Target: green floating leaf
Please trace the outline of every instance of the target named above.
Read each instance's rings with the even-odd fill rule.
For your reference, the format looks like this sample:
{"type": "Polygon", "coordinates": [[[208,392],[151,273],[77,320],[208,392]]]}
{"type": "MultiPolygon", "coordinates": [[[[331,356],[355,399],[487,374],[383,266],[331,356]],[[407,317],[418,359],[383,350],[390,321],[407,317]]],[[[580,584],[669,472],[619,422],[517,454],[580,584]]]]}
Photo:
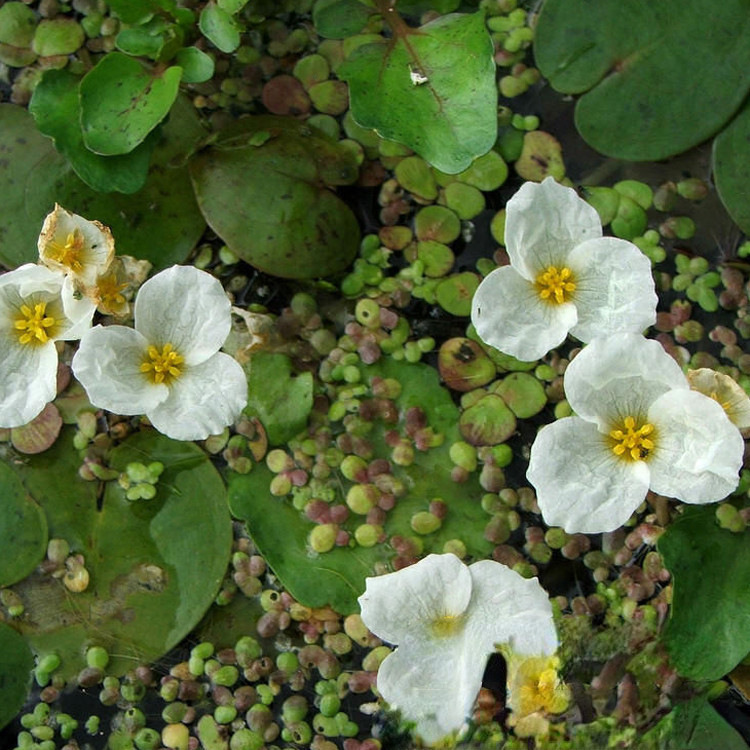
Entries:
{"type": "Polygon", "coordinates": [[[249,398],[245,413],[250,416],[257,416],[263,424],[270,444],[274,446],[284,443],[297,435],[305,426],[313,404],[313,377],[309,372],[294,376],[290,359],[286,355],[262,352],[258,352],[252,356],[246,367],[248,371],[248,390],[249,398]]]}
{"type": "Polygon", "coordinates": [[[159,35],[150,33],[148,30],[142,27],[122,29],[117,35],[116,40],[117,49],[129,55],[149,57],[153,59],[157,58],[163,46],[163,40],[159,35]]]}
{"type": "Polygon", "coordinates": [[[417,29],[399,26],[393,38],[359,46],[337,70],[337,75],[349,82],[352,114],[359,125],[377,130],[382,137],[403,143],[443,172],[453,174],[466,170],[474,159],[488,152],[495,142],[497,131],[497,97],[492,42],[485,26],[483,12],[469,15],[453,14],[441,17],[417,29]]]}
{"type": "Polygon", "coordinates": [[[747,750],[747,745],[740,734],[721,717],[704,698],[699,697],[677,706],[654,727],[643,736],[639,744],[640,750],[718,750],[747,750]]]}
{"type": "Polygon", "coordinates": [[[52,449],[17,469],[27,489],[45,508],[53,537],[66,539],[75,553],[83,554],[91,582],[86,591],[69,593],[60,580],[37,572],[14,587],[25,605],[27,616],[16,624],[37,652],[55,651],[62,659],[61,673],[69,678],[84,666],[85,646],[92,643],[104,646],[113,657],[107,670],[119,675],[141,661],[154,661],[180,641],[199,621],[212,602],[224,576],[230,553],[232,535],[223,482],[207,457],[196,445],[171,440],[152,431],[135,434],[111,452],[109,465],[121,471],[130,463],[159,461],[165,465],[154,500],[129,502],[118,482],[108,482],[99,508],[96,484],[84,482],[76,475],[80,460],[71,443],[72,432],[69,428],[52,449]]]}
{"type": "Polygon", "coordinates": [[[398,11],[403,14],[420,17],[423,13],[430,11],[434,11],[442,15],[450,13],[458,8],[460,4],[460,0],[398,0],[398,11]]]}
{"type": "Polygon", "coordinates": [[[38,132],[30,115],[21,107],[0,103],[0,190],[5,199],[4,211],[0,213],[0,262],[11,267],[38,260],[37,238],[45,216],[57,201],[69,210],[92,219],[96,219],[111,227],[116,238],[118,252],[150,260],[159,269],[185,260],[205,229],[205,223],[197,207],[186,168],[169,167],[167,162],[193,148],[195,142],[203,133],[194,110],[188,101],[178,98],[175,108],[176,117],[162,128],[163,141],[154,153],[155,164],[143,189],[131,195],[97,193],[80,181],[65,158],[56,152],[50,140],[38,132]]]}
{"type": "Polygon", "coordinates": [[[715,521],[715,506],[702,507],[686,507],[682,517],[669,526],[658,542],[658,548],[673,579],[674,590],[671,616],[663,635],[664,640],[673,662],[680,674],[694,680],[715,680],[730,672],[750,650],[750,601],[747,596],[750,585],[750,532],[734,533],[721,529],[715,521]]]}
{"type": "Polygon", "coordinates": [[[214,73],[214,62],[211,57],[196,47],[189,46],[178,51],[174,61],[183,69],[182,80],[186,83],[200,83],[211,79],[214,73]]]}
{"type": "Polygon", "coordinates": [[[373,8],[367,7],[358,0],[317,0],[313,9],[313,24],[318,34],[325,38],[342,39],[356,34],[362,30],[371,15],[375,12],[373,8]]]}
{"type": "Polygon", "coordinates": [[[23,707],[31,685],[32,671],[34,664],[34,658],[25,640],[15,630],[5,623],[0,623],[0,729],[7,725],[23,707]]]}
{"type": "Polygon", "coordinates": [[[91,152],[84,144],[80,123],[79,85],[81,78],[67,71],[51,69],[46,71],[34,91],[29,107],[40,131],[52,138],[58,151],[67,158],[78,176],[93,189],[99,192],[119,191],[125,193],[134,193],[142,187],[147,177],[150,157],[157,138],[148,138],[128,154],[117,156],[101,156],[91,152]]]}
{"type": "Polygon", "coordinates": [[[217,0],[219,7],[225,11],[231,14],[235,14],[239,12],[248,2],[248,0],[217,0]]]}
{"type": "Polygon", "coordinates": [[[748,188],[750,184],[750,107],[746,105],[729,125],[716,137],[713,147],[713,168],[715,184],[720,197],[729,214],[745,234],[750,234],[750,202],[747,198],[748,188]]]}
{"type": "Polygon", "coordinates": [[[7,464],[0,462],[0,497],[2,497],[3,511],[0,515],[0,545],[4,551],[0,561],[0,586],[7,586],[17,582],[32,572],[44,557],[48,540],[46,516],[43,511],[27,493],[17,476],[7,464]]]}
{"type": "Polygon", "coordinates": [[[128,153],[141,143],[146,137],[167,115],[177,96],[182,70],[179,66],[172,66],[160,72],[149,69],[133,58],[118,52],[112,52],[105,56],[80,82],[81,124],[85,146],[96,153],[104,155],[115,155],[128,153]]]}
{"type": "Polygon", "coordinates": [[[108,0],[108,6],[124,23],[137,25],[146,22],[152,18],[154,14],[159,8],[159,3],[155,0],[108,0]]]}
{"type": "Polygon", "coordinates": [[[594,3],[584,0],[546,0],[537,23],[534,48],[537,66],[555,89],[564,93],[585,93],[576,104],[575,119],[579,132],[591,146],[612,157],[635,160],[660,160],[696,145],[715,133],[736,112],[750,88],[750,81],[745,73],[750,65],[750,38],[746,0],[695,0],[687,5],[681,0],[645,3],[640,0],[594,3]],[[710,17],[711,33],[706,33],[706,21],[710,17]]]}
{"type": "Polygon", "coordinates": [[[0,9],[0,43],[7,44],[14,47],[25,48],[30,46],[32,41],[37,24],[37,18],[32,9],[22,2],[6,2],[0,9]]]}
{"type": "Polygon", "coordinates": [[[58,55],[67,55],[75,53],[82,45],[85,39],[84,31],[78,22],[71,18],[60,17],[52,19],[43,19],[36,28],[32,44],[33,51],[42,57],[58,55]]]}
{"type": "MultiPolygon", "coordinates": [[[[428,426],[445,437],[443,443],[426,451],[416,451],[414,463],[409,466],[394,466],[393,474],[406,484],[408,491],[388,514],[385,526],[385,535],[415,536],[411,524],[414,514],[428,511],[430,501],[439,498],[445,502],[448,512],[439,529],[421,537],[425,552],[442,552],[447,541],[460,539],[471,556],[482,558],[488,556],[493,546],[483,536],[489,518],[479,503],[482,492],[474,476],[459,485],[451,479],[450,445],[460,438],[457,428],[458,411],[449,392],[441,386],[437,372],[427,365],[381,360],[373,365],[361,366],[364,383],[375,376],[398,379],[403,390],[395,401],[402,416],[408,408],[417,406],[425,410],[428,426]]],[[[338,547],[319,555],[309,550],[308,535],[315,526],[286,499],[270,495],[269,486],[273,475],[265,464],[259,464],[247,475],[233,474],[229,481],[229,501],[232,514],[245,521],[255,544],[288,591],[303,604],[313,607],[329,604],[343,615],[358,611],[357,597],[364,591],[366,576],[374,574],[375,564],[390,559],[394,553],[388,545],[338,547]]],[[[367,435],[375,448],[375,457],[388,458],[390,454],[380,423],[367,435]]],[[[352,483],[337,474],[332,484],[337,496],[335,502],[340,504],[352,483]]],[[[343,527],[351,532],[365,519],[361,516],[348,520],[343,527]]]]}
{"type": "Polygon", "coordinates": [[[359,226],[354,214],[326,185],[349,184],[356,179],[358,172],[354,155],[313,127],[289,118],[261,116],[242,119],[221,134],[214,146],[199,153],[189,164],[198,205],[209,224],[234,252],[249,263],[268,273],[287,278],[311,278],[329,275],[345,269],[356,254],[359,241],[359,226]]]}
{"type": "Polygon", "coordinates": [[[239,48],[240,40],[240,31],[236,21],[227,11],[210,1],[202,10],[199,19],[199,26],[201,33],[211,41],[221,52],[230,53],[239,48]]]}

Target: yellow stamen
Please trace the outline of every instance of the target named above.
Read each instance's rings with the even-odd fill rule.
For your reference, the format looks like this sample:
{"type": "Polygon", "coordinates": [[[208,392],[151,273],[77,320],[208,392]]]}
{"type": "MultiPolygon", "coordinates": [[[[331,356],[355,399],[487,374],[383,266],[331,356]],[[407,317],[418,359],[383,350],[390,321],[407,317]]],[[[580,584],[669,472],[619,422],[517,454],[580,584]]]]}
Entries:
{"type": "Polygon", "coordinates": [[[430,626],[433,634],[437,637],[447,637],[455,634],[460,630],[463,625],[463,618],[459,615],[444,615],[434,620],[430,626]]]}
{"type": "Polygon", "coordinates": [[[120,293],[127,285],[127,283],[118,283],[114,273],[97,279],[97,294],[101,305],[107,308],[111,308],[125,303],[125,297],[120,293]]]}
{"type": "Polygon", "coordinates": [[[576,286],[571,269],[564,267],[560,270],[555,266],[549,266],[546,270],[537,276],[536,281],[536,285],[541,299],[552,303],[561,304],[569,300],[576,288],[576,286]]]}
{"type": "Polygon", "coordinates": [[[72,271],[77,273],[83,270],[82,255],[84,240],[83,234],[77,228],[73,232],[68,234],[64,244],[51,240],[48,245],[50,259],[67,267],[72,271]]]}
{"type": "Polygon", "coordinates": [[[624,420],[620,428],[616,428],[609,432],[609,436],[614,442],[611,449],[617,456],[627,460],[646,460],[655,445],[649,435],[653,436],[654,426],[646,422],[636,429],[636,421],[634,417],[628,416],[624,420]]]}
{"type": "Polygon", "coordinates": [[[162,348],[161,353],[156,346],[149,346],[147,353],[147,357],[140,367],[140,371],[148,375],[152,382],[156,384],[164,383],[166,385],[170,385],[172,381],[180,376],[182,372],[178,366],[184,362],[184,358],[177,353],[171,343],[167,343],[162,348]]]}
{"type": "Polygon", "coordinates": [[[18,332],[20,344],[42,344],[47,342],[53,334],[52,329],[58,322],[54,317],[46,314],[46,303],[42,302],[34,305],[33,311],[29,305],[23,304],[20,309],[21,316],[15,320],[14,327],[18,332]]]}

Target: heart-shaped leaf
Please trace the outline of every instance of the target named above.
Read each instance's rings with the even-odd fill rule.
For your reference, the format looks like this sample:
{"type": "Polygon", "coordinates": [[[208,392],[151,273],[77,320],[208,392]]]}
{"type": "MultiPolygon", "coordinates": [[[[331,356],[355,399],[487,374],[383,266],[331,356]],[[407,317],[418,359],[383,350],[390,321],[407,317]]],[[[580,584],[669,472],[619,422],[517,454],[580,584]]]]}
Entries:
{"type": "Polygon", "coordinates": [[[80,124],[79,77],[66,70],[51,69],[46,71],[34,91],[29,107],[40,131],[52,138],[58,151],[67,158],[78,176],[93,189],[99,192],[119,191],[125,193],[134,193],[142,187],[146,179],[151,154],[158,138],[149,137],[129,153],[118,156],[101,156],[92,152],[84,144],[80,124]]]}
{"type": "Polygon", "coordinates": [[[713,145],[713,162],[714,178],[717,190],[724,205],[732,218],[746,234],[750,234],[750,202],[747,198],[747,189],[750,182],[750,106],[746,105],[732,121],[716,138],[713,145]]]}
{"type": "Polygon", "coordinates": [[[535,59],[541,72],[559,92],[584,94],[576,104],[575,119],[578,130],[590,145],[609,156],[634,160],[660,160],[694,146],[715,133],[738,109],[750,88],[746,72],[750,64],[750,21],[746,0],[695,0],[686,4],[682,0],[595,2],[584,0],[546,0],[535,31],[535,59]],[[710,34],[705,25],[710,17],[710,34]]]}
{"type": "Polygon", "coordinates": [[[658,548],[673,579],[674,589],[671,616],[663,636],[673,662],[680,674],[694,680],[716,680],[729,672],[750,650],[750,601],[747,596],[750,585],[750,531],[735,533],[720,528],[715,519],[715,507],[686,507],[682,517],[669,526],[658,542],[658,548]]]}
{"type": "Polygon", "coordinates": [[[34,662],[33,656],[23,637],[7,624],[0,622],[0,729],[9,723],[23,706],[30,687],[34,662]]]}
{"type": "Polygon", "coordinates": [[[343,270],[355,256],[359,241],[359,227],[353,213],[326,185],[349,184],[357,178],[357,168],[354,155],[313,127],[289,118],[263,116],[242,119],[221,134],[215,145],[199,153],[190,161],[190,170],[199,206],[208,223],[235,253],[254,266],[273,275],[289,278],[308,278],[324,276],[343,270]]]}
{"type": "MultiPolygon", "coordinates": [[[[480,558],[488,556],[494,546],[484,538],[485,528],[490,518],[480,505],[482,491],[474,477],[459,485],[451,477],[450,445],[460,438],[457,428],[458,411],[449,392],[441,386],[437,372],[426,365],[380,359],[375,365],[361,365],[363,384],[375,377],[397,379],[403,388],[395,401],[402,418],[409,408],[418,406],[425,411],[428,426],[445,437],[441,444],[424,451],[415,451],[414,462],[408,466],[393,466],[391,473],[409,489],[388,513],[384,528],[386,536],[415,537],[411,519],[419,512],[427,513],[430,501],[440,497],[447,507],[447,514],[438,529],[420,537],[424,552],[442,552],[447,541],[461,539],[470,555],[480,558]]],[[[376,563],[387,561],[395,553],[389,545],[338,547],[317,555],[308,547],[308,535],[315,526],[287,498],[275,497],[268,491],[273,474],[263,463],[246,475],[233,474],[229,481],[229,503],[233,515],[244,520],[255,544],[288,591],[303,604],[313,607],[329,604],[344,615],[358,610],[357,598],[364,590],[366,577],[374,573],[376,563]]],[[[383,424],[377,424],[367,437],[375,448],[374,458],[390,458],[390,450],[385,441],[383,424]]],[[[342,503],[352,483],[337,472],[328,485],[336,495],[335,503],[342,503]]],[[[353,533],[365,517],[353,515],[340,527],[353,533]]],[[[333,425],[334,434],[340,427],[333,425]]]]}
{"type": "Polygon", "coordinates": [[[80,86],[81,124],[85,146],[95,153],[105,155],[127,154],[141,143],[146,137],[166,116],[177,96],[182,70],[179,66],[172,66],[165,69],[146,67],[137,60],[119,52],[112,52],[105,56],[82,80],[80,86]]]}
{"type": "Polygon", "coordinates": [[[192,443],[177,442],[151,431],[135,434],[111,452],[110,466],[123,471],[129,463],[159,461],[165,465],[153,500],[127,501],[124,490],[114,480],[102,488],[79,479],[77,471],[80,459],[71,444],[72,430],[68,429],[52,449],[17,468],[25,487],[46,511],[52,537],[67,539],[73,552],[82,554],[91,579],[87,589],[74,594],[67,590],[60,579],[36,572],[14,587],[26,606],[26,616],[17,626],[37,652],[55,651],[62,659],[61,673],[69,678],[84,666],[85,647],[93,642],[106,647],[113,657],[107,670],[121,674],[139,661],[153,661],[181,640],[198,622],[212,602],[225,573],[231,547],[231,527],[222,480],[204,452],[192,443]],[[97,498],[97,489],[104,489],[103,497],[97,498]]]}
{"type": "Polygon", "coordinates": [[[408,27],[401,21],[395,28],[393,37],[358,47],[336,71],[338,76],[349,83],[352,115],[360,126],[377,130],[383,138],[397,141],[409,147],[441,171],[452,174],[465,170],[475,158],[488,152],[495,142],[497,133],[497,94],[492,42],[485,25],[483,12],[469,15],[453,14],[443,16],[417,29],[408,27]]]}

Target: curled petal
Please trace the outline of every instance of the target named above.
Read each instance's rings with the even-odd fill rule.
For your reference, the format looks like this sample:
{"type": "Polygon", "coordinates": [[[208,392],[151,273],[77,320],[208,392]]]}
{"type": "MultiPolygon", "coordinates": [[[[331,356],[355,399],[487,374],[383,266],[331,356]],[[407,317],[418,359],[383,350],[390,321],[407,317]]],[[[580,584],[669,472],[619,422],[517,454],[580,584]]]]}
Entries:
{"type": "Polygon", "coordinates": [[[118,414],[127,415],[144,414],[153,409],[169,395],[167,385],[151,383],[140,369],[148,348],[148,343],[141,334],[130,328],[122,326],[96,326],[84,334],[72,362],[73,372],[86,391],[91,403],[96,406],[118,414]]]}
{"type": "Polygon", "coordinates": [[[654,401],[648,413],[648,418],[655,428],[655,447],[649,460],[651,475],[651,490],[690,503],[704,504],[721,500],[736,488],[743,459],[744,442],[738,430],[729,420],[721,406],[712,399],[695,391],[670,391],[654,401]]]}
{"type": "Polygon", "coordinates": [[[645,462],[623,460],[615,455],[597,426],[578,417],[567,417],[545,426],[539,431],[532,446],[527,477],[536,490],[537,501],[545,521],[550,526],[561,526],[568,532],[594,533],[611,531],[621,526],[644,499],[649,487],[649,468],[645,462]]]}
{"type": "Polygon", "coordinates": [[[717,401],[725,411],[730,420],[738,429],[743,430],[750,428],[750,398],[741,386],[729,376],[708,368],[700,368],[688,371],[687,378],[691,388],[717,401]]]}
{"type": "Polygon", "coordinates": [[[404,719],[417,722],[414,733],[422,738],[426,744],[434,744],[461,728],[466,719],[481,686],[485,659],[481,665],[468,665],[463,651],[436,648],[431,641],[416,641],[408,647],[399,647],[384,660],[378,669],[377,682],[378,691],[392,707],[401,711],[404,719]]]}
{"type": "Polygon", "coordinates": [[[486,343],[521,360],[532,361],[539,359],[551,349],[562,343],[571,327],[575,325],[577,318],[576,307],[571,303],[555,304],[541,299],[534,285],[521,276],[510,265],[493,270],[479,285],[472,302],[472,321],[481,339],[486,343]]]}
{"type": "Polygon", "coordinates": [[[609,337],[595,339],[578,354],[565,371],[565,390],[568,401],[575,412],[584,419],[597,422],[603,430],[608,431],[611,424],[628,416],[645,417],[651,402],[670,389],[688,390],[687,382],[679,366],[663,349],[659,342],[647,339],[636,333],[616,333],[609,337]]]}
{"type": "Polygon", "coordinates": [[[199,364],[185,369],[169,386],[169,396],[145,412],[155,428],[169,437],[179,440],[199,440],[220,432],[237,419],[247,403],[247,379],[241,366],[229,355],[220,352],[199,364]]]}
{"type": "Polygon", "coordinates": [[[560,185],[549,176],[541,184],[526,182],[508,202],[506,208],[505,245],[513,267],[528,281],[534,281],[539,273],[550,266],[561,267],[567,265],[568,256],[575,246],[585,241],[602,235],[600,219],[595,209],[578,196],[575,190],[560,185]]]}
{"type": "Polygon", "coordinates": [[[219,281],[211,275],[192,266],[173,266],[154,276],[143,284],[137,295],[134,309],[135,327],[150,343],[160,349],[166,344],[171,344],[189,366],[198,365],[219,351],[229,332],[231,325],[231,305],[219,281]]]}
{"type": "Polygon", "coordinates": [[[553,654],[559,644],[552,616],[552,610],[548,596],[536,578],[526,579],[506,566],[491,560],[483,560],[468,566],[472,579],[472,596],[469,606],[469,614],[465,634],[465,648],[474,655],[466,660],[476,663],[484,663],[497,644],[507,644],[513,652],[529,655],[553,654]]]}
{"type": "Polygon", "coordinates": [[[114,255],[114,239],[109,228],[96,221],[91,221],[68,211],[56,204],[54,209],[45,219],[38,241],[40,261],[51,268],[71,275],[79,285],[86,287],[93,284],[98,276],[105,271],[111,262],[114,255]]]}
{"type": "Polygon", "coordinates": [[[587,342],[598,336],[604,337],[620,331],[639,333],[655,322],[657,299],[649,259],[633,244],[624,240],[610,237],[601,237],[581,243],[569,254],[568,263],[576,280],[575,301],[578,312],[578,321],[570,333],[581,341],[587,342]]]}
{"type": "Polygon", "coordinates": [[[0,335],[0,359],[2,366],[0,381],[0,427],[8,428],[24,425],[33,420],[56,395],[57,369],[58,359],[55,344],[51,340],[42,345],[21,345],[15,335],[11,333],[0,335]]]}
{"type": "Polygon", "coordinates": [[[439,555],[431,554],[415,564],[391,574],[366,578],[366,591],[358,598],[363,621],[375,635],[393,644],[417,642],[432,638],[430,627],[437,620],[446,616],[457,617],[465,611],[471,597],[472,578],[468,569],[456,556],[448,554],[439,555]]]}
{"type": "Polygon", "coordinates": [[[75,294],[71,277],[65,277],[61,292],[61,296],[64,312],[69,321],[69,325],[57,338],[64,340],[78,340],[85,332],[91,328],[91,324],[96,305],[93,301],[85,297],[79,297],[75,294]]]}

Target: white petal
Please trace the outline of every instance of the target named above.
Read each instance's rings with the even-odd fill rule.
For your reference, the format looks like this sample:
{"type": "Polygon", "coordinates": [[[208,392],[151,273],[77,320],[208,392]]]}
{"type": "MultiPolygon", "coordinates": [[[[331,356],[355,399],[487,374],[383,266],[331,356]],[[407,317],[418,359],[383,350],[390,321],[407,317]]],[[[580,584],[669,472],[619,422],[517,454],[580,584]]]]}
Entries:
{"type": "Polygon", "coordinates": [[[568,263],[576,282],[574,299],[578,312],[578,324],[570,331],[572,335],[584,342],[620,331],[640,333],[649,326],[655,323],[657,299],[649,259],[633,244],[624,240],[610,237],[601,237],[581,243],[569,254],[568,263]]]}
{"type": "Polygon", "coordinates": [[[750,428],[750,398],[741,386],[729,376],[708,368],[700,368],[686,372],[690,387],[717,401],[725,411],[730,420],[738,429],[743,430],[750,428]]]}
{"type": "Polygon", "coordinates": [[[472,579],[472,594],[467,613],[468,619],[465,632],[466,650],[474,653],[472,660],[482,664],[482,670],[489,654],[495,650],[495,644],[508,644],[514,652],[530,655],[553,654],[559,644],[552,616],[552,610],[548,596],[536,578],[526,579],[506,566],[492,560],[483,560],[468,566],[472,579]]]}
{"type": "Polygon", "coordinates": [[[70,212],[56,204],[54,209],[45,219],[38,241],[40,261],[53,268],[70,274],[79,282],[85,286],[92,285],[98,276],[105,271],[111,262],[114,255],[114,239],[109,228],[96,221],[91,221],[70,212]],[[79,259],[83,267],[80,271],[75,271],[55,259],[54,244],[65,245],[68,237],[78,230],[83,241],[79,259]]]}
{"type": "Polygon", "coordinates": [[[484,664],[475,664],[468,670],[460,640],[454,643],[452,648],[441,648],[431,641],[417,641],[409,647],[399,647],[383,661],[378,670],[377,687],[381,695],[392,707],[400,710],[404,719],[416,722],[414,733],[419,736],[428,744],[434,744],[453,732],[460,729],[469,713],[481,686],[484,664]]]}
{"type": "Polygon", "coordinates": [[[220,432],[237,419],[247,403],[247,379],[241,366],[229,355],[219,352],[200,364],[185,368],[183,372],[169,387],[169,397],[145,412],[155,428],[169,437],[179,440],[199,440],[220,432]]]}
{"type": "Polygon", "coordinates": [[[52,341],[39,345],[21,345],[14,333],[0,335],[0,360],[2,364],[0,371],[0,427],[9,428],[26,424],[36,417],[56,395],[57,370],[58,358],[55,346],[52,341]]]}
{"type": "Polygon", "coordinates": [[[93,405],[121,415],[145,414],[168,397],[168,388],[163,384],[153,384],[140,370],[149,344],[140,333],[130,328],[122,326],[103,327],[99,325],[84,333],[72,362],[73,372],[86,391],[90,401],[93,405]]]}
{"type": "Polygon", "coordinates": [[[617,333],[609,337],[595,339],[579,353],[567,368],[564,381],[566,397],[574,411],[580,416],[590,421],[595,421],[607,432],[612,424],[628,416],[645,417],[651,402],[670,389],[688,390],[687,381],[679,366],[663,349],[660,343],[634,333],[617,333]]]}
{"type": "Polygon", "coordinates": [[[460,615],[466,610],[471,596],[472,577],[468,569],[454,554],[431,554],[414,564],[393,573],[366,579],[366,590],[358,599],[363,621],[375,635],[393,644],[415,641],[431,638],[430,625],[437,619],[446,615],[460,615]]]}
{"type": "Polygon", "coordinates": [[[15,287],[19,296],[25,298],[37,292],[45,292],[51,295],[60,295],[65,276],[61,273],[36,264],[29,263],[21,266],[12,271],[0,275],[0,288],[10,285],[15,287]]]}
{"type": "Polygon", "coordinates": [[[654,439],[655,447],[649,461],[651,473],[651,489],[655,492],[691,503],[709,503],[721,500],[736,488],[743,459],[744,442],[736,426],[730,422],[721,406],[712,399],[696,391],[679,392],[673,391],[663,395],[652,404],[647,417],[655,427],[654,439]]]}
{"type": "Polygon", "coordinates": [[[532,446],[527,478],[536,490],[537,501],[546,524],[550,526],[562,526],[566,532],[594,533],[611,531],[621,526],[644,499],[649,486],[649,469],[645,462],[623,460],[615,456],[603,435],[594,424],[577,417],[568,417],[547,425],[540,430],[532,446]]]}
{"type": "Polygon", "coordinates": [[[137,295],[134,309],[135,327],[150,343],[160,348],[169,342],[188,365],[197,365],[206,360],[220,349],[229,332],[231,325],[231,305],[219,281],[210,274],[191,266],[172,266],[156,275],[143,284],[137,295]]]}
{"type": "Polygon", "coordinates": [[[486,343],[521,360],[532,361],[539,359],[551,349],[562,343],[571,327],[575,325],[577,318],[575,306],[571,303],[555,304],[541,299],[533,283],[526,280],[509,265],[493,270],[480,284],[472,300],[472,321],[481,339],[486,343]]]}
{"type": "Polygon", "coordinates": [[[533,281],[541,271],[551,266],[561,267],[566,265],[566,259],[575,246],[585,241],[602,235],[600,219],[595,209],[578,196],[575,190],[560,185],[550,176],[540,184],[526,182],[506,205],[505,245],[513,267],[528,280],[533,281]]]}
{"type": "Polygon", "coordinates": [[[71,277],[66,277],[61,292],[61,296],[64,312],[70,322],[69,327],[56,338],[66,340],[75,340],[80,338],[91,326],[93,315],[96,309],[96,303],[88,298],[84,297],[76,298],[71,277]]]}

